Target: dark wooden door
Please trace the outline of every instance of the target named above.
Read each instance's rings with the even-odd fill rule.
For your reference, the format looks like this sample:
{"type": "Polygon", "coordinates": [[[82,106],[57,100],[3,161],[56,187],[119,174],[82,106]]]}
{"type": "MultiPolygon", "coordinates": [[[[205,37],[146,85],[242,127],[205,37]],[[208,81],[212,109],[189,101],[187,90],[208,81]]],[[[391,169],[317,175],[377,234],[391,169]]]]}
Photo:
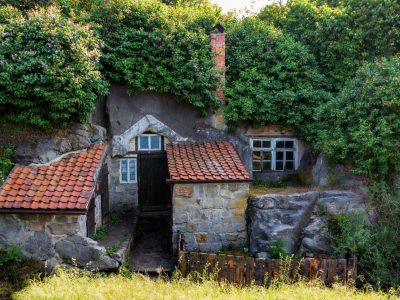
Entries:
{"type": "Polygon", "coordinates": [[[86,223],[87,229],[87,235],[88,237],[92,237],[95,233],[95,225],[96,227],[95,220],[95,202],[93,197],[90,201],[87,213],[87,221],[86,219],[87,225],[86,223]]]}
{"type": "Polygon", "coordinates": [[[139,203],[141,210],[145,212],[170,210],[171,206],[170,186],[165,182],[168,176],[168,171],[166,153],[154,153],[150,154],[140,154],[139,171],[139,203]]]}
{"type": "Polygon", "coordinates": [[[104,165],[101,171],[99,184],[100,184],[101,204],[102,220],[102,224],[104,224],[108,223],[109,219],[109,196],[108,175],[108,169],[107,165],[104,165]]]}

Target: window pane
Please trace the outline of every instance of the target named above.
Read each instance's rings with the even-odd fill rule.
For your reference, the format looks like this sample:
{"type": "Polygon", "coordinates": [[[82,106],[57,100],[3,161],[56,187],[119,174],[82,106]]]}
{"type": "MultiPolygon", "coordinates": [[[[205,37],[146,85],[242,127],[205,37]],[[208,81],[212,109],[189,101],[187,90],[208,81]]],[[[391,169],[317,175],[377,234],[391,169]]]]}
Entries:
{"type": "Polygon", "coordinates": [[[263,170],[271,170],[271,162],[269,161],[263,161],[263,162],[262,166],[263,164],[263,170]]]}
{"type": "Polygon", "coordinates": [[[158,149],[162,148],[160,146],[160,142],[161,138],[158,136],[150,136],[151,144],[151,149],[158,149]]]}
{"type": "Polygon", "coordinates": [[[285,148],[294,148],[294,142],[292,141],[286,141],[285,144],[285,148]]]}
{"type": "Polygon", "coordinates": [[[276,141],[276,147],[279,148],[284,148],[284,141],[276,141]]]}
{"type": "Polygon", "coordinates": [[[294,169],[294,165],[293,161],[286,161],[286,170],[293,170],[294,169]]]}
{"type": "Polygon", "coordinates": [[[272,156],[272,153],[270,151],[266,151],[264,152],[263,153],[263,160],[271,160],[272,156]]]}
{"type": "Polygon", "coordinates": [[[283,170],[283,161],[277,161],[276,164],[276,170],[283,170]]]}
{"type": "Polygon", "coordinates": [[[130,159],[129,162],[129,181],[136,181],[136,159],[130,159]]]}
{"type": "Polygon", "coordinates": [[[261,169],[261,163],[258,161],[253,161],[253,171],[260,171],[261,169]]]}
{"type": "Polygon", "coordinates": [[[287,151],[286,154],[286,160],[294,160],[294,152],[292,151],[287,151]]]}
{"type": "Polygon", "coordinates": [[[139,137],[140,149],[145,150],[145,149],[149,149],[149,137],[147,136],[141,136],[139,137]]]}
{"type": "Polygon", "coordinates": [[[261,152],[259,151],[253,151],[253,160],[261,160],[261,152]]]}
{"type": "Polygon", "coordinates": [[[276,160],[283,160],[284,158],[284,152],[280,151],[277,151],[276,154],[276,160]]]}
{"type": "Polygon", "coordinates": [[[253,147],[256,148],[261,148],[261,141],[259,140],[254,140],[253,143],[253,147]]]}
{"type": "Polygon", "coordinates": [[[127,170],[128,168],[127,164],[128,164],[127,160],[123,159],[125,160],[121,160],[120,164],[120,168],[121,180],[123,182],[127,182],[128,180],[128,174],[127,170]]]}
{"type": "Polygon", "coordinates": [[[271,146],[271,142],[269,141],[262,141],[262,147],[265,148],[270,148],[271,146]]]}

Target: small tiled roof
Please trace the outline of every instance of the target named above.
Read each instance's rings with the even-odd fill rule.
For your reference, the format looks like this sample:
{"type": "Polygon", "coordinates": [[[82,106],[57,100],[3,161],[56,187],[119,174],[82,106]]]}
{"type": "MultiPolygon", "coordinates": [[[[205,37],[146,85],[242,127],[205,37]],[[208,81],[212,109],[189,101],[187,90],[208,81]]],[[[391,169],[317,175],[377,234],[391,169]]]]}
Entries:
{"type": "Polygon", "coordinates": [[[55,210],[59,209],[78,210],[85,210],[95,187],[95,174],[97,169],[101,163],[105,145],[101,144],[91,146],[85,150],[68,154],[59,160],[43,165],[21,166],[14,167],[5,183],[0,190],[0,210],[7,209],[55,210]]]}
{"type": "Polygon", "coordinates": [[[166,149],[167,151],[168,166],[170,177],[170,181],[197,181],[201,182],[224,181],[248,181],[250,177],[234,147],[230,142],[224,141],[212,141],[210,142],[183,142],[175,144],[169,144],[166,149]]]}

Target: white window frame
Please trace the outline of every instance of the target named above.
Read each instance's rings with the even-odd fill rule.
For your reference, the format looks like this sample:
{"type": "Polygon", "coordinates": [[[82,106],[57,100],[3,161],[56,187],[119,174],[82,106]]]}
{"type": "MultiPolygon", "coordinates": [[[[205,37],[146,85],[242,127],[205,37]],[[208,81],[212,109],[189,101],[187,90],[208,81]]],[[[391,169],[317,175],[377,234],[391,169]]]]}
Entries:
{"type": "Polygon", "coordinates": [[[162,139],[160,135],[156,134],[143,134],[138,136],[138,150],[141,151],[161,151],[161,147],[162,139]],[[159,147],[157,148],[151,148],[151,137],[154,136],[155,136],[159,138],[159,147]],[[140,138],[142,137],[148,137],[148,142],[149,148],[141,148],[140,138]]]}
{"type": "MultiPolygon", "coordinates": [[[[273,138],[257,137],[250,138],[250,143],[252,151],[252,156],[254,151],[271,151],[271,170],[253,170],[253,172],[287,172],[296,171],[298,168],[298,140],[294,138],[286,137],[275,137],[273,138]],[[276,170],[276,154],[277,150],[281,149],[286,152],[285,148],[276,148],[277,141],[293,141],[293,148],[287,148],[289,149],[293,149],[294,155],[293,159],[294,163],[294,170],[276,170]],[[270,148],[256,147],[253,146],[254,141],[261,141],[261,145],[263,141],[270,141],[270,148]]],[[[283,160],[284,166],[286,161],[286,153],[284,153],[283,160]]],[[[253,164],[253,157],[252,159],[252,166],[253,164]]]]}
{"type": "Polygon", "coordinates": [[[121,158],[120,160],[119,169],[120,177],[119,175],[120,183],[137,183],[137,157],[125,157],[127,158],[121,158]],[[125,161],[127,162],[127,180],[123,180],[122,177],[122,162],[125,161]],[[131,163],[133,163],[135,166],[135,178],[132,179],[131,176],[130,171],[129,171],[131,163]]]}

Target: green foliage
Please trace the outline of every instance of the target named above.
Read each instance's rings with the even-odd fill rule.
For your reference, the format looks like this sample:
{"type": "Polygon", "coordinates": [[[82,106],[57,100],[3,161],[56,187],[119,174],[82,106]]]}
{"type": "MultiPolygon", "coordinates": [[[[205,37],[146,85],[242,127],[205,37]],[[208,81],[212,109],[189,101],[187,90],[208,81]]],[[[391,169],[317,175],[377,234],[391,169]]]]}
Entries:
{"type": "Polygon", "coordinates": [[[318,122],[319,139],[317,142],[324,153],[336,161],[347,163],[354,166],[354,170],[358,173],[366,174],[376,181],[385,180],[390,184],[395,174],[400,171],[400,154],[399,150],[400,130],[400,81],[400,57],[395,57],[391,59],[383,59],[367,64],[359,69],[355,77],[348,82],[338,97],[331,100],[326,106],[322,106],[319,113],[318,122]]]}
{"type": "Polygon", "coordinates": [[[13,166],[12,156],[15,149],[11,146],[7,146],[5,147],[0,147],[0,186],[3,184],[13,166]]]}
{"type": "Polygon", "coordinates": [[[400,233],[400,195],[392,197],[385,193],[379,193],[379,197],[376,193],[373,199],[373,205],[377,214],[374,223],[371,224],[363,214],[345,214],[330,218],[328,226],[331,233],[334,251],[337,256],[342,257],[346,254],[352,254],[356,256],[358,260],[359,272],[365,275],[367,281],[378,287],[386,288],[400,285],[400,242],[398,237],[400,233]]]}
{"type": "Polygon", "coordinates": [[[121,245],[118,243],[116,244],[115,244],[111,246],[106,248],[106,251],[107,255],[111,256],[115,253],[121,249],[121,245]]]}
{"type": "Polygon", "coordinates": [[[12,246],[11,246],[5,250],[2,250],[0,247],[0,266],[4,266],[3,265],[8,263],[17,261],[20,259],[21,255],[21,250],[19,246],[15,245],[14,245],[12,246]]]}
{"type": "Polygon", "coordinates": [[[94,0],[90,1],[68,0],[60,0],[65,13],[75,19],[91,23],[96,28],[104,41],[105,46],[102,58],[106,76],[110,81],[127,83],[133,93],[145,91],[167,93],[175,95],[178,101],[185,101],[190,103],[204,111],[209,107],[219,107],[219,102],[214,95],[217,83],[217,79],[213,66],[208,34],[220,17],[220,9],[206,1],[182,1],[173,6],[164,4],[159,1],[127,1],[123,0],[113,1],[94,0]]]}
{"type": "MultiPolygon", "coordinates": [[[[106,93],[107,85],[100,72],[99,60],[100,56],[99,41],[87,25],[77,24],[61,16],[59,9],[52,7],[29,11],[26,16],[7,13],[10,18],[1,18],[0,31],[0,114],[13,121],[29,123],[42,128],[48,127],[53,123],[59,123],[68,121],[72,118],[77,118],[81,121],[85,121],[89,113],[94,109],[97,96],[106,93]]],[[[9,12],[11,8],[2,6],[0,16],[4,16],[4,11],[9,12]]]]}
{"type": "Polygon", "coordinates": [[[331,1],[297,0],[289,0],[286,6],[273,5],[265,7],[259,14],[260,18],[275,25],[291,35],[297,40],[307,45],[316,57],[321,70],[330,80],[330,90],[338,92],[349,77],[350,79],[363,62],[372,60],[376,57],[391,55],[397,53],[400,45],[400,21],[398,14],[400,7],[400,3],[395,0],[382,1],[378,0],[351,0],[347,1],[335,0],[331,1]]]}
{"type": "Polygon", "coordinates": [[[116,29],[105,36],[105,43],[104,64],[109,78],[114,81],[124,81],[131,87],[133,92],[150,91],[174,94],[180,100],[184,100],[203,110],[208,107],[218,107],[219,103],[214,94],[216,87],[216,78],[212,69],[213,65],[209,43],[209,38],[205,31],[198,26],[197,22],[203,23],[205,19],[196,19],[190,18],[184,22],[185,16],[189,16],[188,11],[180,7],[176,8],[164,5],[154,1],[132,3],[126,10],[116,29]],[[175,13],[178,17],[172,18],[175,13]]]}
{"type": "Polygon", "coordinates": [[[276,239],[278,240],[275,240],[267,246],[267,252],[269,257],[273,259],[279,259],[285,257],[288,253],[288,252],[285,240],[281,239],[276,239]]]}
{"type": "Polygon", "coordinates": [[[313,121],[314,109],[330,96],[323,90],[323,77],[319,74],[314,57],[302,44],[297,42],[274,27],[254,18],[247,18],[230,29],[227,34],[227,62],[228,66],[226,95],[228,99],[228,103],[225,113],[226,117],[233,122],[248,121],[257,126],[271,123],[286,126],[293,126],[305,137],[309,126],[313,121]]]}
{"type": "Polygon", "coordinates": [[[99,226],[101,227],[97,228],[96,232],[93,236],[92,239],[98,241],[100,241],[106,238],[108,234],[108,227],[106,226],[99,226]]]}
{"type": "Polygon", "coordinates": [[[110,218],[111,224],[115,224],[119,219],[120,221],[121,215],[121,214],[117,212],[112,212],[110,216],[110,218]]]}

